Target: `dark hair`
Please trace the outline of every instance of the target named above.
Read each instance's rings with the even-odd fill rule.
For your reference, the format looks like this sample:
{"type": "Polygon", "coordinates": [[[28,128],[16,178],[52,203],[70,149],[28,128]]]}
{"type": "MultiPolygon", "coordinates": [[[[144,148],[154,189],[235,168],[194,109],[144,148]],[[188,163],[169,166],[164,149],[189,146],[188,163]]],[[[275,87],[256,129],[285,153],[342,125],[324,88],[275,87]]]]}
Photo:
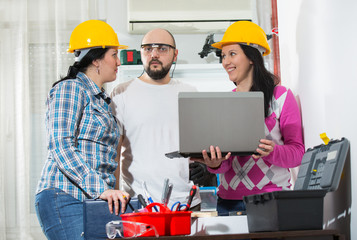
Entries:
{"type": "Polygon", "coordinates": [[[55,82],[52,86],[53,87],[57,84],[65,80],[70,79],[75,79],[78,72],[86,72],[87,69],[90,64],[95,60],[99,59],[103,59],[105,54],[109,49],[110,48],[94,48],[89,51],[79,62],[75,62],[72,66],[69,67],[68,71],[67,76],[63,77],[59,80],[55,82]]]}
{"type": "Polygon", "coordinates": [[[275,86],[280,82],[277,77],[265,68],[264,61],[262,55],[258,49],[243,44],[239,44],[245,54],[249,60],[253,62],[254,69],[253,70],[253,82],[250,91],[259,91],[263,92],[264,96],[264,107],[265,117],[269,116],[268,115],[269,105],[272,99],[275,86]]]}

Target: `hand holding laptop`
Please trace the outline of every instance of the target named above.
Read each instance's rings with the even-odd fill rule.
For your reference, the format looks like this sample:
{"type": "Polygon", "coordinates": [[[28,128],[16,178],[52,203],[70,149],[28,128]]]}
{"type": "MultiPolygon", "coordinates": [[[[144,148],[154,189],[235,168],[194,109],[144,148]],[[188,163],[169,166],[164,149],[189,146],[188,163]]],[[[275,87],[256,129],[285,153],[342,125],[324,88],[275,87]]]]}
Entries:
{"type": "MultiPolygon", "coordinates": [[[[231,152],[229,152],[224,156],[223,157],[219,147],[210,146],[210,153],[209,153],[205,150],[202,151],[202,154],[203,158],[190,158],[190,160],[200,162],[206,165],[211,168],[218,168],[221,164],[224,161],[229,159],[231,155],[231,152]]],[[[256,153],[252,155],[254,159],[258,159],[258,158],[267,156],[274,150],[275,144],[273,141],[266,139],[261,139],[260,142],[259,146],[256,150],[256,153]]]]}
{"type": "Polygon", "coordinates": [[[273,141],[266,139],[261,139],[258,148],[256,150],[257,153],[256,153],[251,156],[256,159],[267,156],[274,150],[275,144],[273,141]]]}
{"type": "Polygon", "coordinates": [[[218,146],[214,147],[215,146],[210,146],[210,154],[208,154],[206,150],[203,150],[202,152],[203,158],[190,158],[190,160],[199,162],[203,163],[209,167],[212,168],[218,168],[221,164],[224,161],[229,159],[231,155],[231,152],[229,152],[224,156],[223,157],[220,149],[218,146]]]}

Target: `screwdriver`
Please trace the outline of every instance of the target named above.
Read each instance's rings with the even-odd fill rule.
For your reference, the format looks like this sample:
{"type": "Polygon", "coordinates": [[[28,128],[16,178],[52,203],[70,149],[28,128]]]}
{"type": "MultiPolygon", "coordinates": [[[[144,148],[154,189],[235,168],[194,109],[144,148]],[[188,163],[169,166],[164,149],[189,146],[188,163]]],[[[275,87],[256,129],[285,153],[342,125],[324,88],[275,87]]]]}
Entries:
{"type": "Polygon", "coordinates": [[[144,208],[147,206],[146,202],[144,198],[141,194],[138,194],[138,199],[141,204],[144,208]]]}
{"type": "Polygon", "coordinates": [[[188,211],[191,205],[193,198],[197,191],[197,186],[195,185],[193,185],[190,191],[188,201],[186,205],[188,206],[185,208],[185,211],[188,211]]]}

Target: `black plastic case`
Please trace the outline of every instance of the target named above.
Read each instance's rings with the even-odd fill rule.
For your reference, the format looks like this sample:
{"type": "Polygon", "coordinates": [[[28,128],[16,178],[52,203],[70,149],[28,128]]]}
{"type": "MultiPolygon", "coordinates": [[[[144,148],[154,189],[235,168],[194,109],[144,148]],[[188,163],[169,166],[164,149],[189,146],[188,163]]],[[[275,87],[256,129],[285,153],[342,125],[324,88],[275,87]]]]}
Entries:
{"type": "Polygon", "coordinates": [[[332,140],[326,145],[320,145],[306,151],[303,157],[294,190],[278,191],[267,193],[253,195],[244,197],[243,199],[246,205],[246,209],[249,232],[274,231],[301,230],[317,230],[322,229],[323,223],[323,209],[324,197],[328,191],[335,191],[338,187],[348,150],[349,150],[349,142],[345,137],[340,140],[332,140]]]}
{"type": "Polygon", "coordinates": [[[293,191],[277,191],[268,193],[246,196],[243,199],[246,205],[248,225],[249,232],[277,231],[296,230],[315,230],[322,229],[323,221],[323,199],[327,192],[326,190],[297,190],[293,191]]]}

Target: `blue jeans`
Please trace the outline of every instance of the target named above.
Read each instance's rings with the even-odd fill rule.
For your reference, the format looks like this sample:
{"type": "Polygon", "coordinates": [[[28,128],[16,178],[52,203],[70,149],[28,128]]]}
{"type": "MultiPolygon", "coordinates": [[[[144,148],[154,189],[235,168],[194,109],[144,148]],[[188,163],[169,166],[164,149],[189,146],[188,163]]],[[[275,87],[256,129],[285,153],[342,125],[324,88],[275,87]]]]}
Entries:
{"type": "Polygon", "coordinates": [[[246,209],[243,200],[229,200],[218,197],[217,202],[217,211],[219,216],[229,216],[229,213],[232,212],[245,211],[246,209]]]}
{"type": "Polygon", "coordinates": [[[75,240],[79,239],[83,240],[83,203],[75,198],[59,189],[55,188],[51,188],[42,191],[36,195],[35,205],[36,209],[36,213],[42,229],[48,240],[49,239],[67,240],[71,239],[75,240]]]}

